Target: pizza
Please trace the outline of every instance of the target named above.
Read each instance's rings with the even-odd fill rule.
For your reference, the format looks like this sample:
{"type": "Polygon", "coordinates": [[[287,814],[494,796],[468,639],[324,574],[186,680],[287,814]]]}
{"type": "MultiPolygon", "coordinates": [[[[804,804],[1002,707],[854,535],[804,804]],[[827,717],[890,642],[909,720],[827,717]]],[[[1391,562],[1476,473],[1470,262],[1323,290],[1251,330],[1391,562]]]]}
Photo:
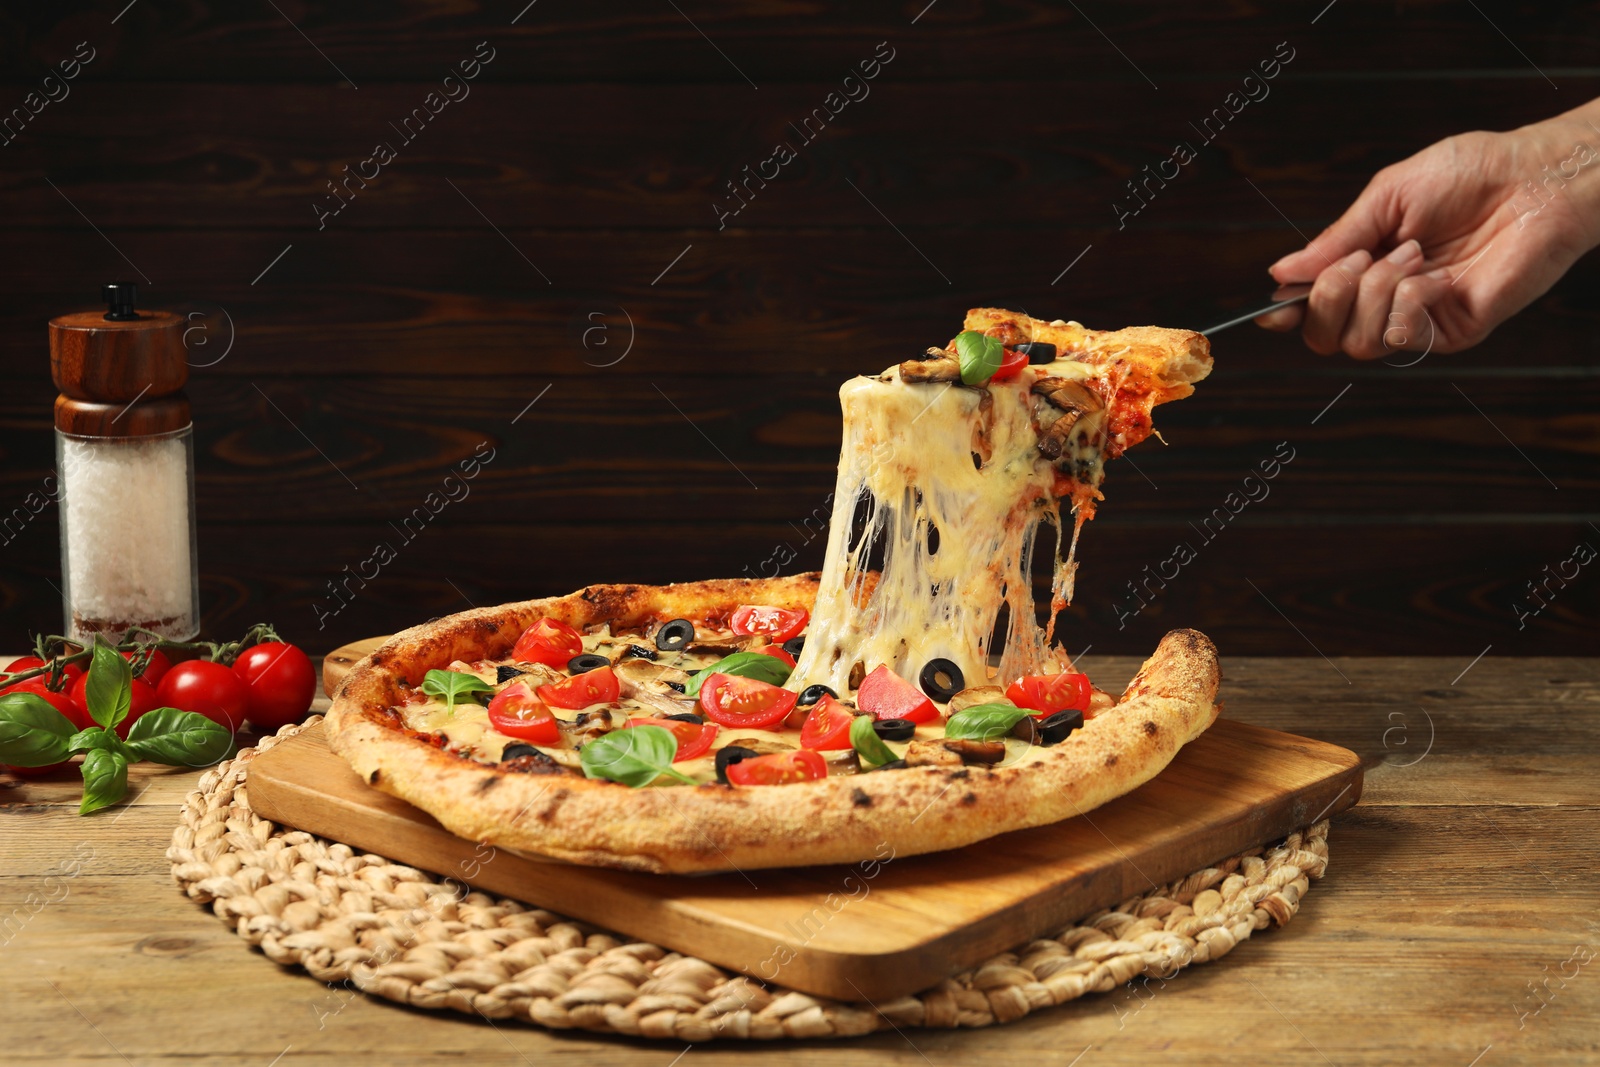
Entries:
{"type": "Polygon", "coordinates": [[[952,342],[840,389],[845,431],[823,571],[787,577],[588,587],[572,594],[464,612],[402,632],[351,670],[335,694],[326,724],[330,743],[369,784],[417,805],[461,837],[567,861],[657,872],[692,872],[837,863],[942,850],[1081,814],[1148,781],[1215,719],[1220,669],[1212,642],[1194,630],[1171,631],[1119,696],[1094,685],[1054,640],[1054,618],[1072,596],[1078,534],[1100,501],[1105,464],[1153,433],[1152,408],[1187,395],[1211,367],[1206,340],[1196,333],[1148,327],[1106,332],[996,309],[976,309],[952,342]],[[1033,552],[1054,533],[1051,591],[1035,603],[1033,552]]]}

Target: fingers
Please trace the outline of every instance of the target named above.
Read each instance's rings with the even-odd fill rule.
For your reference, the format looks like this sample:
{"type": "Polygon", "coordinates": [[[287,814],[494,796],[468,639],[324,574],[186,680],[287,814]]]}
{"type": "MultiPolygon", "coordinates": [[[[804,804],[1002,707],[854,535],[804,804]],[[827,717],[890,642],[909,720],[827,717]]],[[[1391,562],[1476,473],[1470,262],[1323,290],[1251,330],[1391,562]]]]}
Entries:
{"type": "Polygon", "coordinates": [[[1382,339],[1386,350],[1395,357],[1388,361],[1397,366],[1410,366],[1431,352],[1452,350],[1442,322],[1437,321],[1431,310],[1439,305],[1451,288],[1449,271],[1443,268],[1424,274],[1413,274],[1401,280],[1396,287],[1392,307],[1382,339]]]}
{"type": "MultiPolygon", "coordinates": [[[[1279,332],[1287,332],[1297,328],[1303,320],[1304,310],[1298,303],[1255,317],[1252,321],[1263,328],[1279,332]]],[[[1297,295],[1304,284],[1296,286],[1281,286],[1273,293],[1272,300],[1279,301],[1297,295]]]]}
{"type": "Polygon", "coordinates": [[[1383,337],[1395,323],[1391,319],[1397,287],[1403,279],[1417,271],[1422,266],[1423,256],[1420,244],[1412,239],[1402,244],[1382,259],[1373,263],[1360,277],[1354,302],[1349,311],[1337,344],[1356,359],[1370,360],[1386,355],[1389,350],[1383,337]]]}
{"type": "Polygon", "coordinates": [[[1372,265],[1372,257],[1363,249],[1349,254],[1317,275],[1305,309],[1304,337],[1306,345],[1319,355],[1332,355],[1340,350],[1340,344],[1350,312],[1356,301],[1361,278],[1372,265]]]}
{"type": "Polygon", "coordinates": [[[1380,171],[1346,212],[1305,248],[1282,258],[1268,269],[1279,284],[1303,283],[1317,277],[1329,264],[1358,250],[1372,250],[1379,247],[1384,237],[1393,232],[1399,222],[1395,198],[1391,193],[1389,171],[1380,171]]]}

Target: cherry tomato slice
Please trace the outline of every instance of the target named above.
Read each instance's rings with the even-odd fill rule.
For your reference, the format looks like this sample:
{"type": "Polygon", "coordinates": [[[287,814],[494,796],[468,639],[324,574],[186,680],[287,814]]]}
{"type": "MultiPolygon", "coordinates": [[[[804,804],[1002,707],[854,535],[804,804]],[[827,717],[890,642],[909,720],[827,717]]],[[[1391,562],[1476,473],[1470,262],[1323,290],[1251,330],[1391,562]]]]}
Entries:
{"type": "Polygon", "coordinates": [[[726,775],[730,784],[740,786],[777,785],[825,778],[827,773],[826,764],[819,752],[809,749],[801,749],[796,751],[777,753],[745,759],[727,766],[726,775]]]}
{"type": "Polygon", "coordinates": [[[678,748],[672,762],[680,762],[701,756],[708,752],[720,728],[716,723],[694,723],[682,720],[655,718],[634,718],[629,720],[629,727],[656,726],[669,730],[677,740],[678,748]]]}
{"type": "Polygon", "coordinates": [[[494,697],[488,706],[488,717],[493,729],[500,733],[539,745],[556,745],[560,740],[560,732],[555,718],[544,703],[540,701],[528,683],[519,681],[509,686],[494,697]]]}
{"type": "Polygon", "coordinates": [[[795,658],[778,644],[770,644],[754,650],[759,654],[765,654],[778,659],[792,669],[796,666],[795,658]]]}
{"type": "Polygon", "coordinates": [[[991,377],[990,381],[1004,381],[1017,377],[1021,370],[1029,364],[1029,359],[1027,353],[1004,347],[1002,361],[999,367],[991,377]]]}
{"type": "Polygon", "coordinates": [[[564,668],[568,661],[582,651],[582,635],[568,624],[549,618],[541,618],[523,632],[514,646],[512,656],[515,661],[539,663],[558,668],[564,668]]]}
{"type": "Polygon", "coordinates": [[[618,680],[610,666],[605,666],[553,683],[539,686],[537,690],[538,699],[550,706],[573,710],[618,700],[620,689],[618,680]]]}
{"type": "Polygon", "coordinates": [[[871,714],[878,720],[905,719],[919,723],[938,721],[939,713],[931,700],[919,689],[895,673],[885,664],[877,667],[862,682],[857,692],[857,704],[860,709],[871,714]]]}
{"type": "Polygon", "coordinates": [[[1019,707],[1028,709],[1038,716],[1050,715],[1063,710],[1087,710],[1093,692],[1087,676],[1079,673],[1068,672],[1055,675],[1026,676],[1007,686],[1006,697],[1019,707]]]}
{"type": "Polygon", "coordinates": [[[825,696],[812,708],[801,728],[800,743],[803,748],[819,750],[845,750],[853,748],[850,735],[855,715],[851,710],[830,696],[825,696]]]}
{"type": "Polygon", "coordinates": [[[700,704],[707,717],[725,726],[741,728],[768,728],[782,721],[794,707],[797,699],[796,693],[754,678],[714,673],[701,684],[700,704]]]}
{"type": "Polygon", "coordinates": [[[731,617],[730,626],[734,633],[742,635],[764,634],[774,643],[779,644],[801,634],[809,620],[809,612],[804,609],[788,609],[766,606],[743,605],[737,608],[731,617]]]}

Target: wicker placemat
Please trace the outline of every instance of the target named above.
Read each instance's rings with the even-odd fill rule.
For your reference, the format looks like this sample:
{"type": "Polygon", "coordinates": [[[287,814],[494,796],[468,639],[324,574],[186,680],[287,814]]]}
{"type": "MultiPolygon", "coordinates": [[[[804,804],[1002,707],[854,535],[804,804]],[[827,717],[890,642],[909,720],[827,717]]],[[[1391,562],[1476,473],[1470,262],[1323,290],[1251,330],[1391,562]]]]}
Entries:
{"type": "Polygon", "coordinates": [[[1085,918],[1057,934],[1018,946],[917,995],[872,1005],[837,1002],[758,982],[703,961],[438,878],[434,875],[264,820],[249,810],[246,775],[254,755],[304,728],[291,726],[206,773],[187,799],[168,854],[176,881],[191,898],[208,904],[244,938],[280,964],[298,964],[316,978],[414,1006],[529,1020],[541,1025],[690,1041],[718,1038],[816,1038],[864,1034],[887,1027],[978,1027],[1007,1022],[1092,992],[1107,992],[1139,976],[1168,978],[1187,965],[1218,959],[1257,930],[1287,923],[1328,861],[1326,820],[1293,834],[1277,847],[1249,851],[1085,918]]]}

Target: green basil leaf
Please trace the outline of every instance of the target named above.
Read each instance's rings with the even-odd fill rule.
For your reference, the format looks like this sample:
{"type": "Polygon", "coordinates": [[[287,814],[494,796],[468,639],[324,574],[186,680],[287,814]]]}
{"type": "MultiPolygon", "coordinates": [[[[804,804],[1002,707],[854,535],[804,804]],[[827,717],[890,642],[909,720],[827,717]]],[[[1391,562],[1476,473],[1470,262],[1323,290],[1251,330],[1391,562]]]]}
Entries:
{"type": "Polygon", "coordinates": [[[495,687],[476,676],[462,672],[434,669],[426,673],[421,690],[426,694],[444,699],[449,712],[453,713],[454,706],[457,700],[472,694],[493,692],[495,687]]]}
{"type": "Polygon", "coordinates": [[[704,680],[714,673],[718,673],[755,678],[776,685],[781,685],[786,682],[792,669],[776,657],[760,653],[746,651],[734,653],[692,675],[685,687],[685,697],[697,697],[704,680]]]}
{"type": "Polygon", "coordinates": [[[999,368],[1003,359],[1003,343],[997,338],[987,336],[977,331],[964,331],[955,338],[955,343],[963,382],[968,385],[979,385],[987,381],[999,368]]]}
{"type": "Polygon", "coordinates": [[[199,767],[212,765],[227,756],[233,747],[233,734],[228,728],[200,714],[168,707],[151,710],[137,719],[130,729],[125,748],[127,754],[134,760],[147,760],[173,766],[199,767]]]}
{"type": "Polygon", "coordinates": [[[122,754],[106,749],[93,749],[87,753],[81,768],[84,781],[84,792],[80,807],[80,815],[85,815],[112,805],[121,800],[126,795],[128,761],[122,754]]]}
{"type": "Polygon", "coordinates": [[[82,753],[98,749],[102,749],[128,754],[124,742],[112,731],[99,727],[91,727],[79,731],[70,738],[68,743],[69,753],[82,753]]]}
{"type": "Polygon", "coordinates": [[[0,763],[23,767],[49,766],[64,761],[71,753],[69,743],[77,728],[45,699],[33,693],[13,692],[0,695],[0,763]]]}
{"type": "Polygon", "coordinates": [[[97,633],[86,686],[85,700],[91,717],[103,727],[114,727],[127,717],[131,704],[131,668],[129,662],[97,633]]]}
{"type": "Polygon", "coordinates": [[[672,732],[660,726],[639,726],[612,731],[584,744],[579,752],[581,765],[587,777],[608,779],[637,788],[649,784],[663,773],[693,785],[693,779],[673,769],[671,765],[677,750],[677,741],[672,732]]]}
{"type": "Polygon", "coordinates": [[[1030,710],[1011,705],[994,703],[973,706],[953,714],[945,725],[945,738],[953,740],[993,740],[1005,737],[1021,719],[1031,714],[1030,710]]]}
{"type": "Polygon", "coordinates": [[[898,758],[877,733],[873,726],[874,718],[870,715],[860,715],[855,717],[850,730],[850,739],[852,746],[863,763],[878,766],[894,761],[898,758]]]}

